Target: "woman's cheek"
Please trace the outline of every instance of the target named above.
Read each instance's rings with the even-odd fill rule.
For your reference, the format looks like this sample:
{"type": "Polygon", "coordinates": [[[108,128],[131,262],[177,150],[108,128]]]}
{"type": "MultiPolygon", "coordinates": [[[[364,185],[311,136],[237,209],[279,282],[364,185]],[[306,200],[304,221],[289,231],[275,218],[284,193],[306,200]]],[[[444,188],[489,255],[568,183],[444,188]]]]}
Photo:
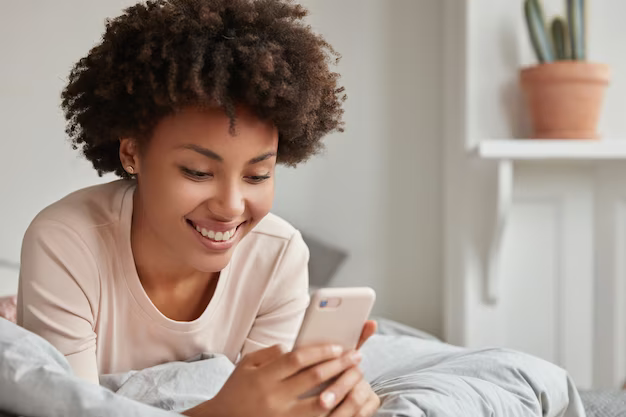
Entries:
{"type": "Polygon", "coordinates": [[[206,182],[198,182],[187,179],[181,176],[181,180],[176,182],[171,190],[171,194],[173,198],[177,199],[178,203],[190,209],[194,209],[212,197],[213,189],[212,184],[206,182]]]}
{"type": "Polygon", "coordinates": [[[249,209],[253,217],[259,220],[270,212],[273,204],[274,194],[274,184],[273,180],[269,180],[261,184],[254,185],[248,201],[249,201],[249,209]]]}

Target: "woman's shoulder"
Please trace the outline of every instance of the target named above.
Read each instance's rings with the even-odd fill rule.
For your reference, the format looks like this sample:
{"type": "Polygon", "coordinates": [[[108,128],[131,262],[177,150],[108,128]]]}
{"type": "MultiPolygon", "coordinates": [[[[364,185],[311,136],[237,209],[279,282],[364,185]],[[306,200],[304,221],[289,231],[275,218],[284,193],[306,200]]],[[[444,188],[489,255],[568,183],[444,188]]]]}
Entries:
{"type": "Polygon", "coordinates": [[[269,260],[270,259],[281,258],[287,253],[291,256],[298,254],[302,254],[308,256],[308,249],[304,241],[300,232],[288,222],[275,214],[270,213],[266,215],[242,241],[239,245],[238,252],[247,254],[244,258],[249,260],[261,258],[269,260]]]}
{"type": "Polygon", "coordinates": [[[290,240],[294,238],[300,237],[299,231],[287,221],[272,213],[269,213],[259,222],[251,232],[252,235],[258,235],[271,237],[282,240],[290,240]]]}
{"type": "Polygon", "coordinates": [[[287,221],[274,214],[269,214],[239,243],[232,267],[241,273],[240,279],[249,280],[247,288],[260,285],[271,285],[271,289],[267,291],[263,290],[258,292],[265,294],[274,300],[297,293],[307,294],[308,282],[308,270],[309,250],[300,232],[287,221]]]}
{"type": "Polygon", "coordinates": [[[118,221],[121,215],[121,211],[124,195],[134,187],[135,183],[131,181],[120,180],[92,186],[75,191],[48,206],[39,212],[29,227],[34,228],[41,224],[53,222],[62,224],[77,231],[105,225],[118,221]]]}

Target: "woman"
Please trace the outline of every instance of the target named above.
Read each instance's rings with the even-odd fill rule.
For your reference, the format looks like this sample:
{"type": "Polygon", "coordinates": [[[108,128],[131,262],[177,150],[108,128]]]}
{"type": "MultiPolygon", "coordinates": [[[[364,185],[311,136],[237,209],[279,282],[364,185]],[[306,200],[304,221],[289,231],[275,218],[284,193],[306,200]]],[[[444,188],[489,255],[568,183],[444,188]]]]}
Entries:
{"type": "MultiPolygon", "coordinates": [[[[300,234],[286,222],[268,212],[273,204],[275,163],[296,165],[320,150],[322,137],[341,128],[343,89],[337,86],[338,75],[327,68],[334,49],[301,22],[307,11],[285,0],[159,0],[133,6],[108,23],[103,39],[74,68],[62,96],[68,132],[75,148],[80,148],[99,173],[115,172],[122,180],[77,191],[43,210],[30,225],[23,242],[18,307],[18,323],[48,340],[65,355],[77,375],[97,384],[99,374],[121,372],[192,357],[201,352],[222,353],[239,364],[217,397],[189,411],[187,415],[268,416],[368,416],[374,413],[380,402],[358,370],[359,352],[343,352],[331,346],[308,347],[289,353],[308,301],[307,250],[300,234]],[[334,377],[335,381],[319,397],[300,399],[301,394],[334,377]]],[[[364,327],[361,343],[375,331],[373,322],[364,327]]]]}

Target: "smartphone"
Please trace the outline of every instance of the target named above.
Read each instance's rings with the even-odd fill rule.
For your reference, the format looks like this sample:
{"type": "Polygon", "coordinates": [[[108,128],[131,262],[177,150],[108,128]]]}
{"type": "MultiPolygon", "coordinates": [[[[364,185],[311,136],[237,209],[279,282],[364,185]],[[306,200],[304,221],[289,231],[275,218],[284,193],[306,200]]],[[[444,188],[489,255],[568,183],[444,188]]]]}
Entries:
{"type": "MultiPolygon", "coordinates": [[[[375,293],[373,289],[366,287],[352,287],[350,288],[323,288],[316,291],[312,296],[294,345],[294,349],[305,346],[324,344],[334,344],[342,346],[345,352],[356,348],[364,325],[369,316],[375,300],[375,293]]],[[[318,395],[338,378],[338,376],[301,395],[300,399],[318,395]]]]}
{"type": "Polygon", "coordinates": [[[294,349],[299,347],[318,344],[336,344],[341,346],[346,350],[356,349],[363,327],[369,316],[375,301],[375,291],[368,287],[349,287],[347,288],[323,288],[316,291],[312,296],[294,345],[294,349]]]}

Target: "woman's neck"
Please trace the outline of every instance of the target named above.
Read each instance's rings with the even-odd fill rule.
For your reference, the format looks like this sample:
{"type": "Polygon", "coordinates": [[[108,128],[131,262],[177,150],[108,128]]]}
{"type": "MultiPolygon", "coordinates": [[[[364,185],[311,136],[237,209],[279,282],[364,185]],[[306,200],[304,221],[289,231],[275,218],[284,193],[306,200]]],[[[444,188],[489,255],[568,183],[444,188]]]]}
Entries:
{"type": "Polygon", "coordinates": [[[201,271],[180,262],[167,246],[161,243],[153,229],[145,220],[143,208],[137,190],[134,197],[131,227],[131,245],[137,272],[144,288],[160,287],[158,288],[176,287],[182,284],[187,285],[198,281],[206,283],[211,278],[219,276],[219,272],[209,273],[201,271]]]}
{"type": "Polygon", "coordinates": [[[210,302],[217,287],[219,272],[211,273],[203,272],[177,262],[176,258],[166,245],[160,244],[153,230],[144,220],[142,207],[138,197],[138,192],[135,192],[131,228],[131,246],[138,276],[141,283],[147,295],[158,310],[168,318],[179,321],[192,321],[201,316],[210,302]]]}

